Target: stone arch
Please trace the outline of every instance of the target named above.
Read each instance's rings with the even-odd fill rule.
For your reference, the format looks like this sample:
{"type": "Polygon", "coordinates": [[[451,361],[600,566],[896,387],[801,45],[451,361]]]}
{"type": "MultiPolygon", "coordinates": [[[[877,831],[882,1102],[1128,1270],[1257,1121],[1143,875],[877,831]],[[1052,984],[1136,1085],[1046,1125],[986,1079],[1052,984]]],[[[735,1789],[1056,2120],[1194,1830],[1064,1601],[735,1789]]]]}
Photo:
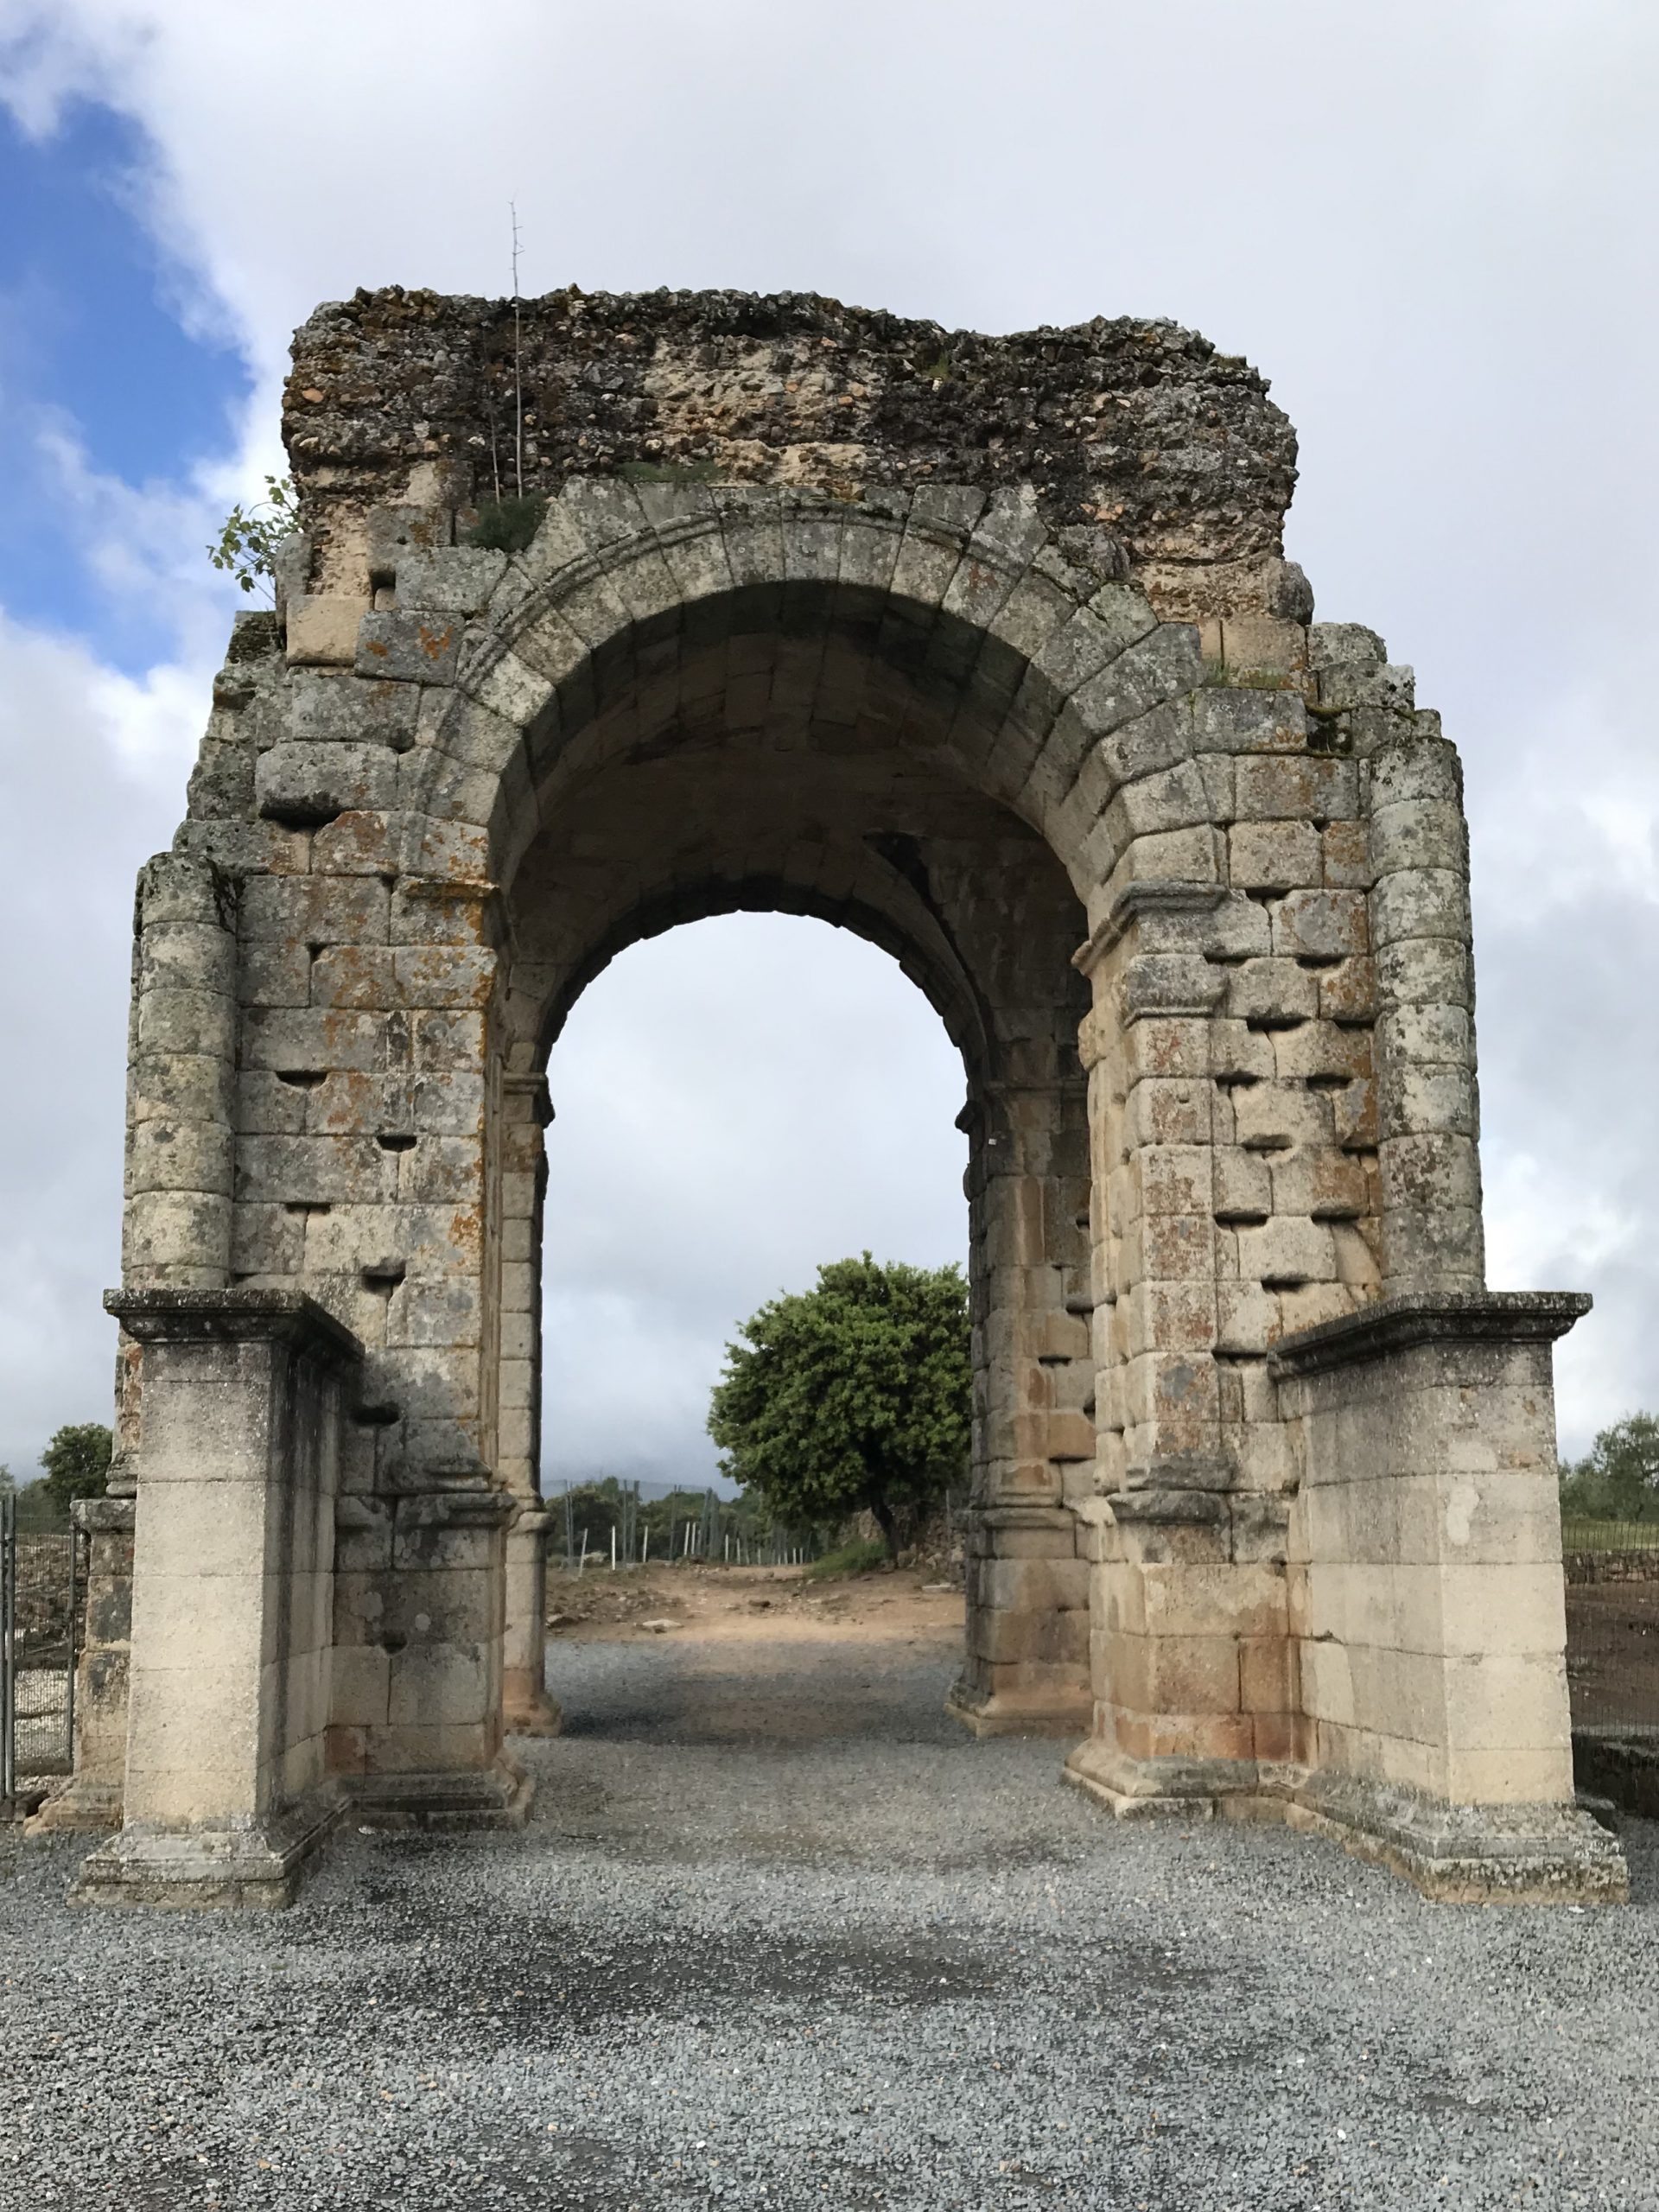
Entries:
{"type": "MultiPolygon", "coordinates": [[[[499,1016],[503,1137],[521,1201],[541,1187],[535,1082],[557,1011],[608,951],[664,919],[740,904],[822,914],[884,945],[919,982],[964,1053],[976,1376],[976,1496],[988,1516],[1006,1515],[1027,1548],[1023,1560],[999,1560],[988,1516],[984,1573],[976,1576],[965,1679],[979,1725],[1079,1728],[1087,1719],[1086,1577],[1064,1489],[1092,1459],[1084,1084],[1075,1039],[1088,995],[1069,957],[1087,930],[1086,912],[1044,841],[998,791],[998,777],[959,765],[974,744],[998,764],[997,733],[964,709],[975,670],[1003,664],[1005,691],[1048,702],[1005,644],[951,617],[951,652],[921,683],[896,652],[894,626],[920,637],[920,603],[791,574],[760,575],[747,514],[735,552],[719,556],[747,582],[640,611],[639,586],[611,580],[662,556],[634,538],[616,540],[522,598],[505,578],[511,612],[478,642],[435,741],[426,805],[447,826],[470,804],[512,950],[499,1016]],[[586,593],[591,636],[575,658],[564,606],[586,593]],[[568,891],[574,852],[605,877],[605,890],[568,891]],[[506,665],[544,671],[534,688],[506,665]],[[617,842],[602,844],[607,802],[617,842]]],[[[516,1356],[504,1367],[495,1465],[534,1492],[533,1446],[514,1418],[537,1403],[536,1377],[516,1356]]],[[[844,540],[830,549],[839,574],[865,518],[842,510],[807,518],[844,540]]],[[[693,505],[701,573],[715,569],[707,508],[693,505]]],[[[512,1682],[539,1679],[539,1640],[531,1629],[512,1682]]],[[[883,565],[894,563],[901,534],[882,518],[883,565]]],[[[930,526],[927,543],[963,559],[963,547],[930,526]]],[[[523,1617],[532,1624],[539,1600],[526,1572],[523,1617]]]]}
{"type": "MultiPolygon", "coordinates": [[[[598,724],[641,674],[660,673],[673,652],[716,649],[746,618],[782,638],[840,652],[890,689],[868,704],[896,719],[894,741],[929,751],[1025,820],[1050,843],[1085,903],[1107,883],[1120,853],[1141,832],[1130,804],[1101,826],[1121,794],[1152,778],[1176,827],[1208,823],[1213,810],[1192,772],[1200,734],[1180,707],[1205,679],[1197,627],[1160,621],[1141,590],[1073,567],[1055,552],[1028,493],[991,494],[952,486],[874,508],[788,493],[688,492],[587,481],[570,486],[527,551],[483,602],[484,623],[456,653],[455,695],[435,733],[421,803],[433,823],[465,823],[488,834],[487,863],[495,868],[526,827],[526,792],[558,763],[562,744],[598,724]]],[[[668,730],[677,711],[660,684],[641,734],[668,730]]],[[[425,859],[446,862],[452,849],[441,831],[425,859]]]]}
{"type": "Polygon", "coordinates": [[[133,1636],[89,1656],[80,1774],[60,1818],[124,1795],[126,1828],[86,1870],[86,1893],[277,1896],[342,1801],[371,1821],[511,1819],[525,1796],[503,1721],[542,1722],[531,1340],[545,1041],[584,976],[652,921],[750,897],[829,914],[890,944],[957,1024],[969,1070],[979,1435],[964,1719],[1085,1731],[1067,1771],[1116,1809],[1238,1808],[1329,1826],[1440,1893],[1609,1894],[1623,1870],[1570,1807],[1548,1349],[1584,1301],[1484,1291],[1465,837],[1457,755],[1370,631],[1322,623],[1281,547],[1294,441],[1254,371],[1171,326],[1105,322],[998,340],[944,333],[808,299],[553,297],[525,305],[540,528],[516,553],[453,542],[476,512],[490,396],[487,306],[388,293],[324,310],[302,335],[289,427],[309,526],[286,554],[276,619],[238,626],[178,841],[140,880],[124,1264],[122,1453],[100,1572],[114,1594],[130,1535],[133,1636]],[[191,1559],[216,1510],[260,1629],[257,1651],[230,1632],[238,1599],[191,1559]],[[1469,1549],[1435,1503],[1455,1473],[1491,1506],[1469,1549]]]}

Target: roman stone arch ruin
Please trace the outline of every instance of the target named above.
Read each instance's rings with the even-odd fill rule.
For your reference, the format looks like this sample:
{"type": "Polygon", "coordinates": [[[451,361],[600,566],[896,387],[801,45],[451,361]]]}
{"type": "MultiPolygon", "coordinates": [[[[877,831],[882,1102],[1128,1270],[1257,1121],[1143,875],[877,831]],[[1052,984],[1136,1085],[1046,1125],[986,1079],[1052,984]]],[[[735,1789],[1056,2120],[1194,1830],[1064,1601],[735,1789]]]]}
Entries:
{"type": "Polygon", "coordinates": [[[1276,1817],[1332,1832],[1443,1896],[1617,1896],[1618,1847],[1573,1807],[1549,1348],[1588,1301],[1484,1289],[1465,830],[1457,754],[1370,630],[1313,621],[1308,585],[1281,550],[1295,441],[1255,371],[1169,324],[1117,321],[988,340],[795,296],[555,295],[511,307],[391,289],[321,309],[297,335],[284,422],[306,528],[283,551],[276,611],[238,621],[175,845],[142,871],[137,914],[117,1479],[99,1505],[77,1779],[49,1820],[120,1825],[79,1878],[86,1898],[282,1902],[333,1821],[443,1825],[521,1819],[529,1786],[506,1737],[557,1726],[543,1680],[538,1303],[549,1047],[581,988],[625,944],[680,921],[745,906],[822,916],[891,950],[946,1020],[965,1070],[976,1413],[965,1658],[952,1709],[976,1732],[1039,1729],[1070,1740],[1067,1774],[1114,1811],[1276,1817]],[[535,499],[513,550],[474,541],[520,486],[535,499]]]}

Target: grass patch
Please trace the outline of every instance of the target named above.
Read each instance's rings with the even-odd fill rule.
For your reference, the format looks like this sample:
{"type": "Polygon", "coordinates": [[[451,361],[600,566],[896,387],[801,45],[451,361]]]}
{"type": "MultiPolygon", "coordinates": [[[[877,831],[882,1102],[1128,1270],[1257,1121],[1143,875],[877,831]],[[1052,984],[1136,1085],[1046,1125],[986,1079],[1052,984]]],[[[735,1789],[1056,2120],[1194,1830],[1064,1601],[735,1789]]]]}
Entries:
{"type": "Polygon", "coordinates": [[[856,1541],[839,1547],[810,1564],[804,1571],[809,1579],[818,1580],[841,1579],[876,1572],[890,1564],[885,1544],[879,1538],[856,1541]]]}
{"type": "Polygon", "coordinates": [[[513,553],[525,550],[532,541],[546,511],[546,497],[537,493],[505,499],[482,505],[467,541],[471,546],[513,553]]]}

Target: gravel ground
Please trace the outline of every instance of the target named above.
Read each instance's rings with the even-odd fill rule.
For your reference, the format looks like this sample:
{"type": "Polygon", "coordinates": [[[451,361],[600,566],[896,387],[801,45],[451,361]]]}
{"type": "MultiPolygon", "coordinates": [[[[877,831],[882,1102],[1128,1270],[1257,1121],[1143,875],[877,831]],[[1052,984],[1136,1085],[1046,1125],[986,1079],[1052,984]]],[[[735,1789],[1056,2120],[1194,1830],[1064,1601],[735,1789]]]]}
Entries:
{"type": "Polygon", "coordinates": [[[938,1712],[951,1667],[933,1646],[729,1646],[663,1642],[557,1649],[553,1669],[570,1732],[527,1751],[541,1776],[537,1813],[525,1834],[439,1842],[345,1835],[292,1913],[237,1917],[70,1912],[60,1902],[76,1854],[71,1842],[10,1847],[0,1885],[0,2207],[181,2212],[183,2208],[587,2208],[821,2207],[835,2212],[1075,2205],[1151,2212],[1385,2212],[1390,2207],[1659,2206],[1659,1828],[1629,1826],[1637,1904],[1603,1911],[1435,1907],[1326,1844],[1266,1829],[1117,1826],[1057,1782],[1057,1745],[962,1739],[938,1712]]]}

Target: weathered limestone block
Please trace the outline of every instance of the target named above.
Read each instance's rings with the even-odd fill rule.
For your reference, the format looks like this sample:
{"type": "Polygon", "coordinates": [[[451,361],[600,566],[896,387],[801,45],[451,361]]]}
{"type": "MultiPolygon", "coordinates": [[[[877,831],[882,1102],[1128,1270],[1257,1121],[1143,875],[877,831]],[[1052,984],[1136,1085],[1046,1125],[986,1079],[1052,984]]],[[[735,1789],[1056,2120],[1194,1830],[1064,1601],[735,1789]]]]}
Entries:
{"type": "Polygon", "coordinates": [[[230,1261],[231,1091],[236,1047],[236,889],[213,863],[176,852],[150,861],[141,874],[136,913],[135,974],[123,1262],[130,1281],[214,1286],[223,1283],[230,1261]]]}
{"type": "Polygon", "coordinates": [[[305,1862],[337,1815],[324,1761],[340,1392],[359,1357],[355,1342],[308,1299],[295,1292],[151,1291],[110,1294],[109,1304],[144,1353],[122,1830],[85,1863],[73,1895],[83,1900],[176,1904],[287,1904],[305,1862]]]}
{"type": "Polygon", "coordinates": [[[257,807],[261,816],[296,825],[321,825],[349,810],[387,808],[395,803],[397,786],[395,755],[378,747],[337,743],[276,744],[259,756],[253,784],[257,807]]]}
{"type": "Polygon", "coordinates": [[[354,646],[354,664],[359,676],[404,683],[448,683],[454,680],[462,630],[461,617],[450,613],[371,612],[362,618],[354,646]]]}
{"type": "Polygon", "coordinates": [[[1603,1897],[1624,1892],[1624,1868],[1611,1839],[1572,1807],[1573,1777],[1566,1732],[1565,1638],[1548,1345],[1588,1307],[1583,1296],[1433,1294],[1389,1298],[1349,1319],[1284,1342],[1274,1355],[1287,1417],[1302,1430],[1303,1481],[1291,1532],[1301,1567],[1295,1618],[1316,1769],[1303,1797],[1318,1819],[1348,1829],[1355,1847],[1399,1866],[1431,1894],[1603,1897]]]}
{"type": "Polygon", "coordinates": [[[48,1797],[29,1823],[30,1834],[108,1830],[121,1824],[125,1766],[131,1624],[135,1503],[130,1496],[80,1500],[73,1509],[75,1526],[89,1536],[84,1643],[75,1677],[73,1773],[67,1788],[48,1797]]]}
{"type": "Polygon", "coordinates": [[[1076,1550],[1077,1517],[1068,1507],[1033,1504],[995,1506],[976,1516],[969,1560],[970,1630],[963,1670],[947,1702],[947,1710],[978,1736],[1033,1733],[1068,1735],[1087,1725],[1089,1715],[1087,1572],[1076,1550]]]}
{"type": "Polygon", "coordinates": [[[396,563],[396,585],[399,611],[430,611],[466,615],[478,613],[486,606],[506,571],[507,556],[502,552],[467,547],[404,552],[396,563]]]}
{"type": "Polygon", "coordinates": [[[371,608],[367,592],[360,595],[339,594],[290,594],[286,601],[286,648],[289,663],[303,666],[353,666],[357,653],[359,626],[371,608]]]}

